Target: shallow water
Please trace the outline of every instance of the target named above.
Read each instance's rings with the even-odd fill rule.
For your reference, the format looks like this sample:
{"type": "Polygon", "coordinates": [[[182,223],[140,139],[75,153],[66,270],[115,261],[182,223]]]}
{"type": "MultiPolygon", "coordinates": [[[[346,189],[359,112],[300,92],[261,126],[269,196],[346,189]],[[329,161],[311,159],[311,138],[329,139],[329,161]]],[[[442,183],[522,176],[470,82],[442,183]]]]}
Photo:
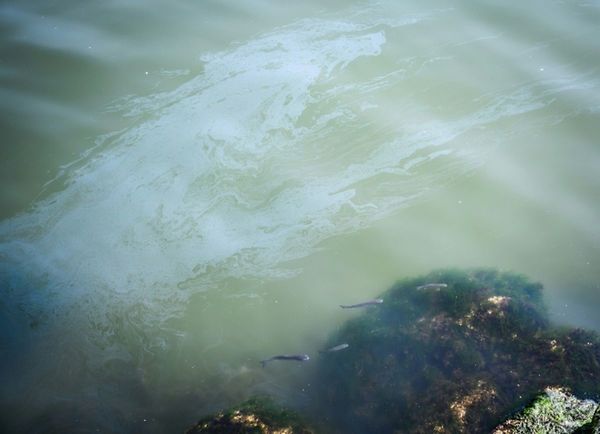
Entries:
{"type": "Polygon", "coordinates": [[[316,352],[332,330],[353,314],[337,306],[374,297],[397,279],[446,266],[492,266],[522,272],[544,284],[550,312],[556,321],[600,330],[600,174],[599,2],[465,2],[452,5],[442,2],[303,2],[301,6],[285,7],[263,2],[95,2],[84,5],[63,0],[41,6],[32,2],[7,2],[0,6],[0,120],[3,132],[0,243],[2,407],[1,426],[17,431],[29,425],[79,432],[150,432],[179,431],[204,414],[258,392],[267,392],[300,406],[305,399],[311,365],[280,364],[261,370],[258,360],[277,353],[316,352]]]}

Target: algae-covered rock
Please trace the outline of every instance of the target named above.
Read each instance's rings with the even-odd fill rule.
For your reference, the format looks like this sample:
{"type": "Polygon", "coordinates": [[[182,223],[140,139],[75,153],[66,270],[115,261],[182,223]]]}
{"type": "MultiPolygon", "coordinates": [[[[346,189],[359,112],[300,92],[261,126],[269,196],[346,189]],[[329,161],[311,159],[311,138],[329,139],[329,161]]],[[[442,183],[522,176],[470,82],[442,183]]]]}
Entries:
{"type": "Polygon", "coordinates": [[[597,403],[591,400],[581,400],[558,388],[547,388],[545,393],[539,396],[528,406],[516,416],[506,421],[494,430],[493,434],[559,433],[564,434],[573,433],[594,432],[586,430],[591,426],[593,416],[598,407],[597,403]]]}
{"type": "Polygon", "coordinates": [[[255,397],[236,407],[202,419],[193,427],[188,430],[186,434],[279,434],[310,434],[314,433],[297,414],[274,403],[271,399],[264,397],[255,397]]]}
{"type": "Polygon", "coordinates": [[[315,395],[316,413],[329,423],[331,432],[360,433],[383,433],[490,432],[493,428],[550,386],[565,386],[581,397],[593,397],[600,392],[600,342],[596,334],[578,329],[555,328],[550,325],[542,299],[542,286],[519,275],[491,270],[443,270],[423,277],[401,281],[381,296],[384,300],[383,304],[365,309],[361,315],[349,321],[329,339],[329,345],[347,342],[350,346],[346,351],[324,355],[318,362],[315,395]],[[442,283],[447,285],[423,287],[427,283],[442,283]]]}

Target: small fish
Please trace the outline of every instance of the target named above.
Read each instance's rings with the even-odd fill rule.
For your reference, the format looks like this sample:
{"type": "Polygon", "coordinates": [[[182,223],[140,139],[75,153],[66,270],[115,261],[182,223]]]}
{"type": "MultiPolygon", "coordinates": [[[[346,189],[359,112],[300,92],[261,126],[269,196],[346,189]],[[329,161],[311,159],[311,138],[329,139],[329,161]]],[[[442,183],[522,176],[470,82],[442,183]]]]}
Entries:
{"type": "Polygon", "coordinates": [[[368,306],[381,304],[383,303],[383,299],[373,299],[375,300],[371,300],[364,302],[360,303],[351,305],[340,305],[341,308],[356,308],[368,306]]]}
{"type": "Polygon", "coordinates": [[[439,290],[443,288],[447,288],[448,285],[444,283],[428,283],[430,284],[425,284],[417,287],[416,289],[419,290],[423,290],[434,289],[439,290]]]}
{"type": "Polygon", "coordinates": [[[319,351],[321,353],[326,353],[335,352],[349,348],[349,344],[345,343],[329,348],[328,349],[319,351]]]}
{"type": "Polygon", "coordinates": [[[265,367],[268,362],[276,360],[286,360],[303,361],[307,361],[311,358],[308,355],[304,354],[300,354],[298,355],[277,355],[267,359],[263,360],[260,362],[263,368],[265,367]]]}

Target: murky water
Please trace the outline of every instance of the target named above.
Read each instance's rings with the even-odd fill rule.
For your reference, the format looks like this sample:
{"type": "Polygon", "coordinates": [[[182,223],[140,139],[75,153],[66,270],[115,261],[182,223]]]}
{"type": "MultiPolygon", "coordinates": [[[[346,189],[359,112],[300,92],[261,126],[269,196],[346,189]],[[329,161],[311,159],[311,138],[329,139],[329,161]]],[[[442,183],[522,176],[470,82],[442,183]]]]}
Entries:
{"type": "Polygon", "coordinates": [[[2,126],[0,255],[1,397],[1,426],[16,431],[31,426],[75,432],[161,432],[181,430],[202,415],[263,391],[302,406],[311,365],[260,367],[258,360],[276,353],[315,352],[334,328],[351,315],[337,306],[373,297],[399,278],[447,266],[492,266],[522,272],[544,283],[550,312],[557,321],[600,330],[600,58],[600,3],[594,1],[474,2],[305,2],[294,7],[259,1],[229,2],[71,2],[63,0],[42,4],[19,1],[0,5],[0,121],[2,126]]]}

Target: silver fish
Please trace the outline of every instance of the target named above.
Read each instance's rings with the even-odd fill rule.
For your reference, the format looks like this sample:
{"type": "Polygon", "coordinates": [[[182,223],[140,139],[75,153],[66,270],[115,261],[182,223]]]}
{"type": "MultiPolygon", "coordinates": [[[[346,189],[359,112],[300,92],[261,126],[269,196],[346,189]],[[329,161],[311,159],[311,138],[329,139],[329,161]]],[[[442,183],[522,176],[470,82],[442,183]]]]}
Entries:
{"type": "Polygon", "coordinates": [[[300,354],[296,355],[277,355],[267,359],[263,360],[260,362],[263,368],[265,367],[268,362],[276,360],[284,360],[303,361],[307,361],[311,358],[306,354],[300,354]]]}
{"type": "Polygon", "coordinates": [[[425,284],[417,287],[416,289],[419,290],[425,290],[432,289],[439,290],[443,288],[447,288],[448,285],[444,283],[428,283],[430,284],[425,284]]]}
{"type": "Polygon", "coordinates": [[[351,305],[340,305],[341,308],[356,308],[368,306],[381,304],[383,303],[383,299],[373,299],[375,300],[371,300],[364,302],[360,303],[351,305]]]}
{"type": "Polygon", "coordinates": [[[329,348],[328,349],[319,351],[321,353],[326,353],[335,352],[349,348],[349,344],[345,343],[329,348]]]}

